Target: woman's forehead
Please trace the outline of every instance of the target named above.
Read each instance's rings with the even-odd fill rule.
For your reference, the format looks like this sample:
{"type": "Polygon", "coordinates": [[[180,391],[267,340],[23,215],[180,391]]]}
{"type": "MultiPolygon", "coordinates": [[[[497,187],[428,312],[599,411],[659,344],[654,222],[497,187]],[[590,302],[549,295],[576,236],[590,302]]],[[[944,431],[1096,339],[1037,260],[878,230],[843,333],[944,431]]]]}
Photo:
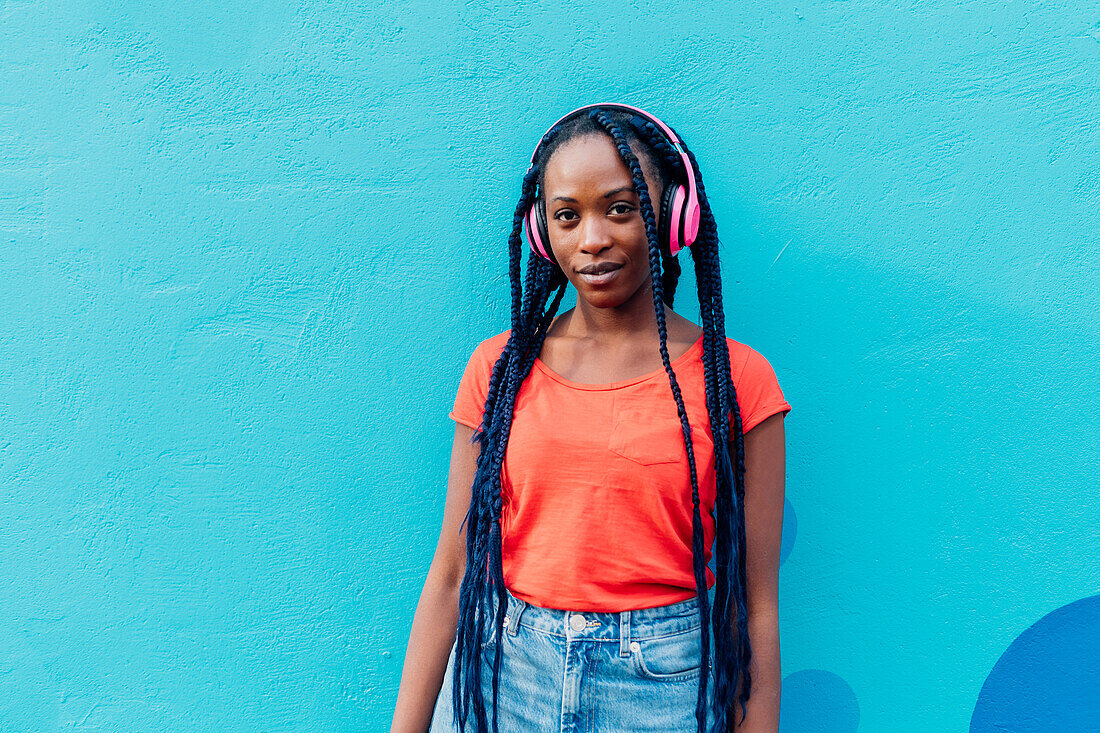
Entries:
{"type": "Polygon", "coordinates": [[[609,138],[599,135],[588,135],[567,141],[554,151],[547,164],[545,179],[548,185],[563,184],[592,177],[632,180],[629,169],[620,156],[617,149],[609,138]]]}
{"type": "MultiPolygon", "coordinates": [[[[604,184],[633,186],[633,178],[629,168],[622,159],[617,148],[609,136],[592,133],[566,141],[551,154],[544,173],[544,184],[546,188],[568,187],[597,181],[604,184]]],[[[639,159],[648,185],[655,185],[647,156],[643,152],[639,159]]]]}

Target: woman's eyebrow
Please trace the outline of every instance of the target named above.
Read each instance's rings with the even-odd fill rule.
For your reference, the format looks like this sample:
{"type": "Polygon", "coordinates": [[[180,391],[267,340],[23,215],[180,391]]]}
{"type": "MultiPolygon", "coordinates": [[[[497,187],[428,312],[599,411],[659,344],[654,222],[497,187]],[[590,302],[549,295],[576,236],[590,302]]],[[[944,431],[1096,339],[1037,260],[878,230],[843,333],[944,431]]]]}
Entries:
{"type": "MultiPolygon", "coordinates": [[[[609,198],[617,194],[624,192],[635,192],[634,186],[623,186],[603,194],[604,199],[609,198]]],[[[577,200],[573,198],[565,196],[556,196],[551,200],[556,201],[560,200],[568,202],[577,203],[577,200]]]]}

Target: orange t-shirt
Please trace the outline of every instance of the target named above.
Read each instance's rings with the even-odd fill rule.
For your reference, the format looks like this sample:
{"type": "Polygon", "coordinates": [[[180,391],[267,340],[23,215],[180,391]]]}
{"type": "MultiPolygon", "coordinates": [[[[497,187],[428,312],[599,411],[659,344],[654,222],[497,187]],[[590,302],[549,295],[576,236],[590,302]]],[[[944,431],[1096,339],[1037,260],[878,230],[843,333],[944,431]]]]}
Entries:
{"type": "MultiPolygon", "coordinates": [[[[572,383],[537,360],[519,391],[502,472],[502,555],[505,584],[516,597],[542,607],[578,611],[621,611],[671,604],[694,597],[691,482],[681,425],[666,372],[662,369],[631,379],[599,385],[572,383]]],[[[706,412],[702,336],[685,353],[672,362],[691,426],[700,495],[706,563],[710,561],[714,536],[715,472],[712,434],[706,412]]],[[[769,362],[752,348],[728,338],[731,369],[745,433],[772,414],[790,410],[769,362]]],[[[464,369],[450,418],[479,430],[492,367],[506,345],[510,330],[480,342],[464,369]]],[[[708,588],[716,582],[710,568],[706,568],[708,588]]]]}

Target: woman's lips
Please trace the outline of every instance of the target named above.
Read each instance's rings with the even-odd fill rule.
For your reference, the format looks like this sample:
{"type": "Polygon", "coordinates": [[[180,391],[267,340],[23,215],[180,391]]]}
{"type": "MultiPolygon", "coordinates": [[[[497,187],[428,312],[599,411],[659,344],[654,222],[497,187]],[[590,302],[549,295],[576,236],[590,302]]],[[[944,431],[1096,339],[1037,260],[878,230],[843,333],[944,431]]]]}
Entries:
{"type": "Polygon", "coordinates": [[[621,265],[616,268],[598,275],[585,273],[578,273],[584,282],[589,285],[598,287],[606,285],[612,282],[622,268],[621,265]]]}

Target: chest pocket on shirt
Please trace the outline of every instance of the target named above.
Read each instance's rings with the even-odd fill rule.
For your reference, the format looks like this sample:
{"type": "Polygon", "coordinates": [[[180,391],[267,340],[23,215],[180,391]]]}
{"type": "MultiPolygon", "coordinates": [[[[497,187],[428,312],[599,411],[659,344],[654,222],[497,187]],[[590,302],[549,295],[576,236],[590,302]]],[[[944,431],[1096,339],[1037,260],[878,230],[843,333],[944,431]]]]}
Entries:
{"type": "Polygon", "coordinates": [[[609,447],[612,452],[643,465],[670,463],[686,460],[686,453],[681,425],[676,414],[676,404],[667,385],[664,394],[626,394],[616,395],[611,434],[609,438],[609,447]],[[662,396],[669,404],[659,407],[662,396]]]}

